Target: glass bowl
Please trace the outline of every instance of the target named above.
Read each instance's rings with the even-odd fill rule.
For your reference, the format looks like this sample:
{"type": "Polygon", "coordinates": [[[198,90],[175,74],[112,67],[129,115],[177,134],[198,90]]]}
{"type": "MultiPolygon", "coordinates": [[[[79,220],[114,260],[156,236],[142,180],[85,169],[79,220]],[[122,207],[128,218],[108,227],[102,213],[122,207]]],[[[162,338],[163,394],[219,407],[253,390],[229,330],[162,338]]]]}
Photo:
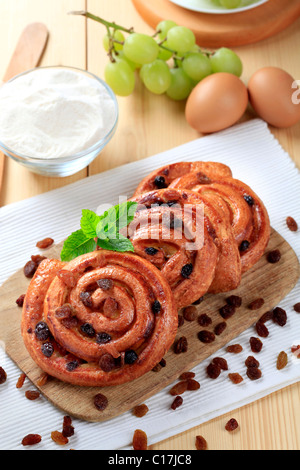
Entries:
{"type": "Polygon", "coordinates": [[[0,150],[6,155],[32,172],[49,177],[64,177],[72,175],[87,167],[102,151],[109,142],[115,133],[117,126],[119,115],[119,109],[117,100],[115,94],[105,82],[95,75],[79,68],[62,66],[52,66],[50,67],[38,67],[25,72],[16,76],[6,83],[10,83],[19,77],[28,74],[33,73],[37,70],[44,69],[64,69],[73,71],[84,74],[99,83],[104,87],[114,103],[115,115],[112,127],[105,136],[91,147],[77,153],[66,156],[53,158],[41,158],[34,156],[20,154],[13,149],[8,147],[0,140],[0,150]]]}

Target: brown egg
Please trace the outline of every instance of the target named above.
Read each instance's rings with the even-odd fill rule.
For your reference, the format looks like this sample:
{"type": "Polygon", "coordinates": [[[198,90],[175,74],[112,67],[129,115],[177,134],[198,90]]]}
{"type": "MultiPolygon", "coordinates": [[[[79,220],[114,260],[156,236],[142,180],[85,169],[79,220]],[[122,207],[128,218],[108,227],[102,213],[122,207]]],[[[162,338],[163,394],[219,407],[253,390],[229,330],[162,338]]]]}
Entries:
{"type": "Polygon", "coordinates": [[[293,77],[280,68],[268,66],[261,69],[253,74],[249,81],[248,86],[250,102],[257,115],[271,125],[280,128],[286,128],[292,126],[300,121],[300,91],[293,77]]]}
{"type": "Polygon", "coordinates": [[[187,121],[191,127],[202,133],[213,133],[229,127],[236,123],[242,116],[247,108],[248,100],[248,95],[247,88],[241,80],[235,75],[228,73],[215,73],[205,78],[197,84],[191,93],[187,101],[185,113],[187,121]]]}

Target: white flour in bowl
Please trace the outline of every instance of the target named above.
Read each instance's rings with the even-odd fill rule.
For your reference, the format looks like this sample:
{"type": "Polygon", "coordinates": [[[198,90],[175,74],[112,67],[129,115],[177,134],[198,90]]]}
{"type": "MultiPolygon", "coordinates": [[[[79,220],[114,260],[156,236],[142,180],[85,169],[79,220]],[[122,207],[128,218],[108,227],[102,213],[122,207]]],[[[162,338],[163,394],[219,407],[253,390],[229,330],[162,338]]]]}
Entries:
{"type": "Polygon", "coordinates": [[[49,159],[70,156],[85,150],[96,144],[108,134],[115,123],[117,112],[115,102],[103,84],[81,72],[65,68],[40,68],[18,77],[0,88],[0,141],[7,147],[17,153],[35,158],[49,159]]]}

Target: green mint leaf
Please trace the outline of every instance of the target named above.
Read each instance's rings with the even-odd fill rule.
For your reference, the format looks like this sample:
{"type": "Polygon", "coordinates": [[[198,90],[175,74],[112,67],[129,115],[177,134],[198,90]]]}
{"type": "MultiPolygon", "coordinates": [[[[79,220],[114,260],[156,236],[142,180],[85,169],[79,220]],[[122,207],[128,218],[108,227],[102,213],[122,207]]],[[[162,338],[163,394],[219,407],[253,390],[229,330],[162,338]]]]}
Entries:
{"type": "Polygon", "coordinates": [[[132,201],[126,201],[119,205],[113,207],[104,213],[96,228],[96,232],[98,237],[102,239],[104,234],[108,234],[106,236],[111,239],[111,238],[116,239],[118,234],[119,230],[125,227],[133,220],[135,212],[137,208],[137,203],[132,201]]]}
{"type": "Polygon", "coordinates": [[[97,245],[96,241],[92,238],[88,238],[81,229],[73,233],[65,240],[61,253],[61,260],[67,262],[81,255],[94,251],[97,245]]]}
{"type": "Polygon", "coordinates": [[[95,212],[87,209],[83,209],[85,210],[82,210],[82,215],[80,223],[81,228],[83,232],[86,236],[88,238],[94,238],[97,236],[96,232],[96,228],[98,224],[101,219],[100,215],[99,217],[95,212]]]}
{"type": "Polygon", "coordinates": [[[134,248],[130,240],[129,240],[125,237],[120,237],[122,238],[111,239],[107,238],[107,239],[102,238],[97,240],[97,245],[104,249],[112,251],[123,252],[134,252],[134,248]]]}

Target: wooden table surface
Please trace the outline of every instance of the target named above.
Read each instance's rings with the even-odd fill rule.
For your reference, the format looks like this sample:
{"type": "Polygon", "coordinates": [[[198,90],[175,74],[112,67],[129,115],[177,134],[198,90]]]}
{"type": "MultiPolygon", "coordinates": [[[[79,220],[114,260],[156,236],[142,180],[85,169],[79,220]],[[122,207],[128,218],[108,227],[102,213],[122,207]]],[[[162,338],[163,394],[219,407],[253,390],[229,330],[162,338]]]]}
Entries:
{"type": "MultiPolygon", "coordinates": [[[[151,28],[139,17],[130,0],[20,0],[0,3],[0,47],[1,53],[0,76],[4,76],[5,71],[22,30],[29,23],[37,21],[45,23],[49,29],[50,37],[41,65],[60,65],[73,66],[86,69],[102,77],[107,58],[102,46],[102,40],[105,30],[100,24],[67,14],[74,10],[87,10],[110,21],[114,21],[128,27],[134,26],[137,31],[151,33],[151,28]]],[[[190,141],[200,136],[187,125],[184,116],[184,103],[172,102],[164,96],[151,95],[139,83],[133,96],[118,99],[120,107],[120,119],[117,131],[113,139],[102,154],[86,169],[73,176],[66,178],[47,178],[33,174],[10,160],[6,160],[3,186],[0,197],[1,206],[57,188],[117,166],[144,158],[190,141]]],[[[209,449],[262,450],[300,450],[300,383],[283,389],[255,402],[152,446],[155,450],[194,450],[195,436],[200,434],[206,438],[209,449]],[[235,417],[240,425],[240,430],[232,435],[224,430],[224,425],[230,417],[235,417]]],[[[272,65],[284,68],[296,79],[300,79],[299,49],[300,45],[300,17],[292,26],[276,36],[256,44],[235,49],[245,63],[242,79],[246,82],[254,71],[263,66],[272,65]]],[[[286,130],[270,129],[300,169],[300,124],[286,130]]],[[[247,120],[253,117],[249,112],[242,120],[247,120]]]]}

